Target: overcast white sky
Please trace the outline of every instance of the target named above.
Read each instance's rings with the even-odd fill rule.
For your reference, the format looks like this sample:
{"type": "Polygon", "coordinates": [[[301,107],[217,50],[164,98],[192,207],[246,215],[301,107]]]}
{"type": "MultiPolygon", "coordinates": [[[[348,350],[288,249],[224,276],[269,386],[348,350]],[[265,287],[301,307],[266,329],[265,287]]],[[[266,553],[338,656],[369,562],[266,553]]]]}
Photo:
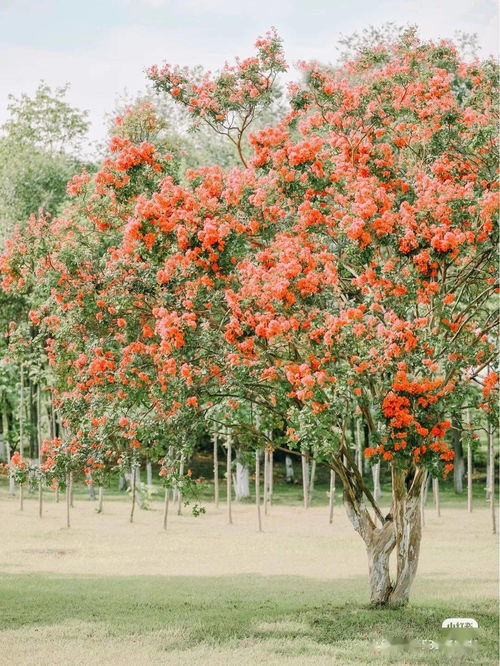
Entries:
{"type": "Polygon", "coordinates": [[[200,64],[214,70],[237,55],[244,56],[252,54],[254,39],[274,24],[284,39],[286,53],[290,63],[301,60],[335,61],[337,37],[390,21],[400,24],[418,24],[424,37],[453,37],[457,31],[476,33],[484,55],[498,54],[498,16],[496,0],[84,0],[0,0],[0,125],[5,119],[8,93],[33,92],[41,78],[53,87],[71,82],[70,102],[90,111],[93,138],[104,137],[103,114],[112,110],[117,96],[127,89],[131,95],[145,87],[144,67],[163,62],[191,65],[200,64]]]}

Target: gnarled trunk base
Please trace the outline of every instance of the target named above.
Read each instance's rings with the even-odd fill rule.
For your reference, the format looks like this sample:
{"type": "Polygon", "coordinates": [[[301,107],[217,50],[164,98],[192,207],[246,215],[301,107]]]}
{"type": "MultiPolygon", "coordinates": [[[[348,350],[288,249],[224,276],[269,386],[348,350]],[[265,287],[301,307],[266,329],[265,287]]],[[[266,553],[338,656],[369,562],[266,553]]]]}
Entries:
{"type": "Polygon", "coordinates": [[[364,540],[367,550],[369,569],[370,601],[373,607],[396,607],[408,604],[411,587],[417,571],[422,531],[421,526],[421,487],[425,475],[424,470],[418,469],[410,479],[400,469],[392,468],[392,509],[381,526],[377,526],[360,498],[350,491],[344,493],[347,514],[354,528],[364,540]],[[391,579],[389,561],[393,550],[396,549],[397,569],[395,578],[391,579]]]}

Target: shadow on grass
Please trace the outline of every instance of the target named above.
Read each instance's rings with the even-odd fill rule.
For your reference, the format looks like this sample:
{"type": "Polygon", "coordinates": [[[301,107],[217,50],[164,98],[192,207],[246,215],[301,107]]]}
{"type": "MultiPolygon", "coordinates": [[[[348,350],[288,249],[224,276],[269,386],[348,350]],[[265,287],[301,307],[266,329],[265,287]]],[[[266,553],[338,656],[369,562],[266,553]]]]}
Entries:
{"type": "MultiPolygon", "coordinates": [[[[467,589],[461,598],[457,581],[425,581],[426,593],[419,593],[409,608],[394,610],[374,610],[367,607],[366,578],[355,578],[333,581],[277,576],[246,575],[221,577],[110,577],[3,574],[0,578],[0,629],[46,628],[73,620],[104,625],[109,636],[147,635],[166,628],[183,629],[183,636],[189,635],[189,644],[220,644],[241,639],[260,640],[270,637],[290,640],[306,636],[317,644],[371,644],[384,638],[403,640],[440,640],[442,620],[448,617],[474,617],[479,624],[480,661],[467,663],[495,663],[498,628],[496,603],[493,599],[485,600],[467,596],[467,589]]],[[[183,650],[184,640],[176,647],[183,650]]]]}

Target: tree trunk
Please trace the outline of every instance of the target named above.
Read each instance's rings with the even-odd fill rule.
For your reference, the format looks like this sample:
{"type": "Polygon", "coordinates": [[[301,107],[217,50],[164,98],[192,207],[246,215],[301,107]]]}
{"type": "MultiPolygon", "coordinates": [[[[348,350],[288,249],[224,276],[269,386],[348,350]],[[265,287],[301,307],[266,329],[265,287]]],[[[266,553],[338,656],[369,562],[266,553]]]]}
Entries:
{"type": "Polygon", "coordinates": [[[218,508],[219,506],[219,486],[218,463],[218,435],[214,433],[213,438],[213,463],[214,485],[214,497],[215,507],[218,508]]]}
{"type": "Polygon", "coordinates": [[[393,606],[405,605],[409,599],[410,589],[417,571],[422,533],[421,528],[421,514],[420,507],[421,495],[420,491],[422,482],[425,477],[425,473],[423,469],[418,470],[415,475],[409,491],[407,488],[404,473],[393,467],[392,471],[393,485],[393,513],[396,530],[397,568],[397,578],[390,595],[389,603],[393,606]]]}
{"type": "Polygon", "coordinates": [[[451,431],[452,435],[453,449],[455,454],[453,474],[454,492],[460,495],[463,491],[463,481],[465,469],[463,449],[461,431],[462,433],[462,425],[460,415],[456,414],[452,416],[452,429],[451,431]]]}
{"type": "MultiPolygon", "coordinates": [[[[181,515],[182,514],[182,510],[183,496],[181,491],[179,488],[178,493],[178,506],[177,515],[181,515]]],[[[181,479],[184,474],[184,464],[185,466],[184,456],[181,457],[180,466],[180,473],[181,479]]]]}
{"type": "Polygon", "coordinates": [[[132,466],[131,473],[131,502],[130,519],[129,517],[130,523],[133,523],[134,517],[135,506],[136,498],[136,470],[135,466],[132,466]]]}
{"type": "Polygon", "coordinates": [[[97,511],[98,513],[102,513],[103,509],[103,501],[104,489],[102,485],[99,485],[98,490],[98,504],[97,511]]]}
{"type": "Polygon", "coordinates": [[[472,446],[469,440],[467,447],[467,486],[468,512],[472,512],[472,446]]]}
{"type": "Polygon", "coordinates": [[[421,522],[422,526],[425,526],[425,509],[427,490],[428,473],[426,470],[422,484],[421,491],[421,522]]]}
{"type": "Polygon", "coordinates": [[[241,461],[241,455],[239,451],[236,452],[236,472],[233,479],[234,491],[236,500],[240,501],[250,496],[249,477],[249,471],[248,466],[243,464],[241,461]]]}
{"type": "Polygon", "coordinates": [[[439,517],[441,516],[440,509],[440,500],[439,481],[437,478],[433,478],[432,482],[433,486],[433,491],[434,499],[437,515],[439,517]]]}
{"type": "Polygon", "coordinates": [[[255,455],[256,456],[255,467],[255,493],[257,513],[258,523],[258,531],[262,532],[261,510],[260,505],[260,452],[257,448],[255,455]]]}
{"type": "Polygon", "coordinates": [[[294,473],[293,464],[292,458],[288,455],[286,455],[285,458],[285,475],[286,483],[291,484],[293,484],[295,481],[294,473]]]}
{"type": "Polygon", "coordinates": [[[332,524],[333,520],[334,503],[335,487],[335,472],[332,470],[330,470],[330,477],[329,500],[329,523],[332,524]]]}
{"type": "Polygon", "coordinates": [[[303,500],[304,508],[307,509],[309,504],[308,502],[309,492],[309,464],[304,454],[303,453],[301,458],[302,464],[302,474],[303,496],[303,500]]]}
{"type": "Polygon", "coordinates": [[[309,507],[312,503],[312,497],[314,490],[315,479],[316,471],[316,461],[317,460],[313,459],[311,467],[309,483],[308,494],[308,505],[309,507]]]}
{"type": "Polygon", "coordinates": [[[380,485],[380,462],[372,466],[372,473],[374,492],[373,494],[376,501],[380,499],[381,492],[380,485]]]}
{"type": "Polygon", "coordinates": [[[344,487],[344,502],[348,516],[354,528],[363,538],[367,550],[369,569],[370,599],[372,606],[400,606],[408,603],[410,590],[417,570],[421,538],[421,488],[425,473],[423,469],[417,469],[412,477],[405,478],[405,473],[392,467],[392,507],[391,512],[380,527],[375,524],[366,507],[357,495],[355,486],[349,476],[351,471],[343,464],[339,469],[344,487]],[[396,547],[397,570],[395,580],[391,581],[389,562],[391,554],[396,547]]]}
{"type": "Polygon", "coordinates": [[[490,423],[488,427],[489,461],[490,475],[490,491],[489,496],[492,524],[492,533],[496,535],[496,526],[495,503],[495,480],[496,476],[495,469],[495,455],[493,438],[492,427],[490,423]]]}
{"type": "Polygon", "coordinates": [[[31,458],[36,457],[37,445],[37,423],[38,421],[37,412],[36,391],[28,371],[28,407],[30,428],[29,431],[29,442],[30,440],[29,453],[31,458]]]}
{"type": "Polygon", "coordinates": [[[391,553],[395,545],[395,537],[392,523],[388,523],[381,528],[377,528],[372,531],[371,537],[366,543],[368,559],[370,594],[370,603],[375,606],[381,606],[389,604],[389,600],[393,589],[390,575],[389,562],[391,553]]]}
{"type": "Polygon", "coordinates": [[[269,464],[269,455],[266,447],[264,451],[264,472],[263,476],[264,488],[264,514],[267,515],[268,511],[268,486],[269,464]]]}
{"type": "Polygon", "coordinates": [[[392,587],[389,566],[390,555],[396,544],[396,536],[393,521],[388,521],[381,527],[376,527],[366,507],[350,493],[346,491],[345,479],[343,479],[344,489],[344,503],[347,514],[354,528],[363,539],[367,550],[369,574],[370,603],[375,606],[381,606],[388,605],[392,587]]]}
{"type": "MultiPolygon", "coordinates": [[[[272,449],[269,453],[269,506],[272,507],[273,495],[273,487],[274,465],[274,452],[272,449]]],[[[270,436],[272,439],[272,432],[270,436]]]]}
{"type": "Polygon", "coordinates": [[[72,472],[69,472],[66,477],[66,526],[69,530],[70,526],[70,510],[71,506],[72,484],[72,472]]]}
{"type": "Polygon", "coordinates": [[[166,532],[167,528],[168,513],[169,505],[169,489],[167,486],[165,489],[164,502],[163,523],[163,528],[166,532]]]}
{"type": "Polygon", "coordinates": [[[226,441],[227,450],[226,465],[226,489],[227,511],[227,519],[229,524],[232,524],[232,514],[231,499],[232,501],[231,492],[231,480],[232,450],[232,436],[228,433],[226,441]]]}
{"type": "Polygon", "coordinates": [[[56,420],[55,408],[54,406],[53,399],[53,395],[52,395],[50,403],[50,430],[51,438],[54,439],[57,437],[56,420]]]}
{"type": "Polygon", "coordinates": [[[146,465],[146,482],[149,487],[153,487],[153,475],[152,464],[150,460],[147,460],[146,465]]]}

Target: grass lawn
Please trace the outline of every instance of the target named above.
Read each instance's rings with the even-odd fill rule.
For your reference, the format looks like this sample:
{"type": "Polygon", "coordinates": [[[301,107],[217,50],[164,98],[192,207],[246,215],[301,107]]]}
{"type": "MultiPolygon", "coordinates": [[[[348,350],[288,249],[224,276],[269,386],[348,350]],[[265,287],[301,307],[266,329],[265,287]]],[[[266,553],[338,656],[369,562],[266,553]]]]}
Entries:
{"type": "Polygon", "coordinates": [[[170,516],[168,532],[163,532],[160,502],[154,503],[149,511],[137,511],[135,524],[128,523],[128,503],[115,496],[100,516],[83,494],[76,497],[71,530],[65,529],[65,505],[46,500],[44,518],[38,519],[36,496],[28,497],[22,514],[15,498],[8,497],[4,488],[0,493],[3,533],[0,543],[0,663],[15,666],[66,666],[96,664],[172,665],[295,664],[498,664],[497,541],[491,534],[489,511],[478,506],[471,515],[453,504],[443,506],[441,519],[428,507],[419,574],[409,607],[403,610],[369,610],[364,546],[348,522],[340,505],[335,508],[334,523],[330,526],[324,504],[305,510],[299,505],[277,504],[263,520],[264,533],[257,533],[254,506],[234,504],[233,525],[227,525],[224,506],[207,505],[207,513],[195,519],[188,511],[170,516]],[[441,623],[446,617],[473,617],[479,622],[476,647],[431,650],[422,641],[444,641],[441,623]],[[401,646],[389,648],[389,641],[401,646]]]}

